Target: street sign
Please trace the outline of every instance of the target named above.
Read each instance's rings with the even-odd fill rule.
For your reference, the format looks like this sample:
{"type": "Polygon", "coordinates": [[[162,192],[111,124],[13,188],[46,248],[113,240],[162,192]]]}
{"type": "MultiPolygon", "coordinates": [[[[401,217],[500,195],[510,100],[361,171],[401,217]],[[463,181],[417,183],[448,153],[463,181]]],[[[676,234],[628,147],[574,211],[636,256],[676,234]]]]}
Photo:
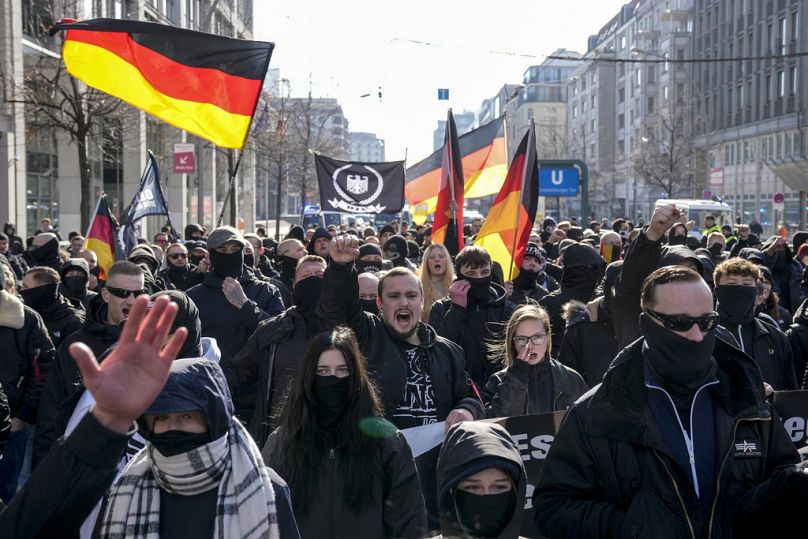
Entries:
{"type": "Polygon", "coordinates": [[[174,173],[194,173],[195,169],[195,156],[194,152],[195,148],[194,144],[178,143],[174,143],[174,173]]]}
{"type": "Polygon", "coordinates": [[[449,89],[447,88],[439,88],[438,91],[438,100],[449,100],[449,89]]]}
{"type": "Polygon", "coordinates": [[[550,166],[546,167],[542,166],[539,170],[539,196],[573,197],[577,196],[579,192],[580,172],[578,168],[574,166],[550,166]]]}
{"type": "Polygon", "coordinates": [[[784,210],[784,203],[785,197],[783,193],[775,193],[772,198],[773,202],[773,210],[784,210]]]}
{"type": "Polygon", "coordinates": [[[702,196],[702,200],[712,200],[713,195],[711,190],[703,190],[702,196]]]}

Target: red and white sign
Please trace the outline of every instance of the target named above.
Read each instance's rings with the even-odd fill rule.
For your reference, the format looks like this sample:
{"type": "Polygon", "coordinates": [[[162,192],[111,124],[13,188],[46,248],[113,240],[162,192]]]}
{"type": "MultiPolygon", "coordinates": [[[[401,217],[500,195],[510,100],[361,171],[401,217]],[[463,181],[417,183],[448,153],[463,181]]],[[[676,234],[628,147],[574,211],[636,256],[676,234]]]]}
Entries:
{"type": "Polygon", "coordinates": [[[723,167],[713,167],[710,171],[710,186],[722,186],[724,183],[724,172],[723,167]]]}
{"type": "Polygon", "coordinates": [[[194,144],[178,143],[174,143],[174,173],[195,173],[195,161],[194,144]]]}

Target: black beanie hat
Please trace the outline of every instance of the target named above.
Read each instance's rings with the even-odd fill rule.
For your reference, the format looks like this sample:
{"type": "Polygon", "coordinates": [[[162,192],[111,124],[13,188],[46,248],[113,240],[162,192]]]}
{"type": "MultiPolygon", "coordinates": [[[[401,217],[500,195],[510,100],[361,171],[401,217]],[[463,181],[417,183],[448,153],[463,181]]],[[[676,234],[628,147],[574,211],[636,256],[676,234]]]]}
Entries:
{"type": "Polygon", "coordinates": [[[360,260],[363,256],[370,255],[375,255],[382,256],[382,252],[380,247],[378,245],[370,243],[364,243],[359,249],[359,253],[358,257],[360,260]]]}

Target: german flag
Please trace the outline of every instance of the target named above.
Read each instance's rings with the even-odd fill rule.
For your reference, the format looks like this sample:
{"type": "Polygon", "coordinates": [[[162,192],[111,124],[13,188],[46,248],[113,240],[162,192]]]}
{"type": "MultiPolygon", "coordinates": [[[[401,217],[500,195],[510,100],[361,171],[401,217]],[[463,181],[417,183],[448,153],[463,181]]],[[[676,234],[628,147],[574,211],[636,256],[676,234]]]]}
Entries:
{"type": "Polygon", "coordinates": [[[85,240],[84,248],[95,252],[100,273],[99,278],[105,281],[107,273],[116,260],[117,232],[118,224],[110,212],[106,199],[106,194],[102,194],[99,198],[93,218],[85,240]]]}
{"type": "Polygon", "coordinates": [[[52,35],[61,30],[67,30],[61,54],[69,73],[86,84],[116,97],[172,125],[226,148],[242,148],[246,141],[274,45],[270,43],[234,39],[147,22],[110,19],[95,19],[84,21],[61,20],[50,31],[52,35]]]}
{"type": "Polygon", "coordinates": [[[512,279],[518,274],[536,215],[538,202],[538,163],[537,158],[534,125],[532,119],[530,127],[520,143],[509,169],[505,181],[494,202],[474,243],[488,251],[493,261],[499,262],[504,272],[507,270],[508,279],[512,279]]]}
{"type": "MultiPolygon", "coordinates": [[[[507,159],[502,117],[489,123],[459,137],[459,149],[465,181],[464,188],[464,198],[471,199],[496,194],[501,187],[507,172],[507,159]]],[[[437,194],[440,178],[442,159],[442,149],[407,169],[407,182],[405,186],[405,197],[408,204],[412,207],[413,217],[417,222],[423,222],[427,216],[435,211],[437,203],[437,194]]]]}
{"type": "Polygon", "coordinates": [[[432,242],[443,244],[454,258],[464,246],[463,226],[464,186],[463,174],[456,128],[451,109],[448,110],[444,145],[442,151],[442,164],[435,216],[432,232],[432,242]]]}

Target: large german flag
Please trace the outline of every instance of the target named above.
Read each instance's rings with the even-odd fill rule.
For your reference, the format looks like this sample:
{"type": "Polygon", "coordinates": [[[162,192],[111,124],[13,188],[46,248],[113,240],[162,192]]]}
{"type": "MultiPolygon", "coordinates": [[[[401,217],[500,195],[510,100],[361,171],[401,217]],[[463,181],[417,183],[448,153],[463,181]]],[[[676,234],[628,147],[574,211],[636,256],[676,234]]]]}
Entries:
{"type": "Polygon", "coordinates": [[[67,30],[62,50],[62,55],[68,72],[88,85],[110,94],[172,125],[208,140],[221,147],[242,148],[246,141],[274,45],[270,43],[234,39],[147,22],[110,19],[95,19],[84,21],[62,20],[51,29],[51,34],[61,30],[67,30]]]}
{"type": "Polygon", "coordinates": [[[474,243],[486,249],[493,260],[499,262],[509,279],[513,279],[519,272],[532,227],[536,216],[538,201],[538,163],[537,158],[534,125],[532,119],[530,127],[520,143],[509,169],[504,183],[494,202],[474,243]]]}
{"type": "MultiPolygon", "coordinates": [[[[496,194],[501,187],[507,172],[507,159],[503,129],[503,119],[500,118],[459,137],[459,148],[465,181],[464,188],[464,198],[471,199],[496,194]]],[[[420,162],[408,168],[406,172],[405,197],[412,209],[413,217],[416,222],[423,222],[427,216],[435,211],[443,156],[441,149],[420,162]]]]}
{"type": "Polygon", "coordinates": [[[99,278],[105,280],[109,270],[116,260],[117,230],[118,226],[108,207],[105,194],[100,195],[85,241],[84,248],[95,252],[100,273],[99,278]]]}

